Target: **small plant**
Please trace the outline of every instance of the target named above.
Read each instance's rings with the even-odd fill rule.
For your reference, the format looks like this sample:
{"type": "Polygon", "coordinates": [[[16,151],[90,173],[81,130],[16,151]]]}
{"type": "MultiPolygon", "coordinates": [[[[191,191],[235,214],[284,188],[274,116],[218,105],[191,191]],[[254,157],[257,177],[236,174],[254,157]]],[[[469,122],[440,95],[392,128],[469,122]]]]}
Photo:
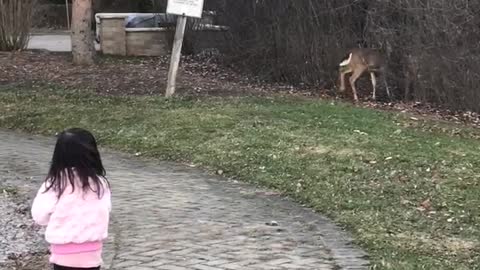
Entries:
{"type": "Polygon", "coordinates": [[[25,49],[28,44],[31,26],[33,9],[36,2],[35,0],[0,0],[0,51],[11,51],[25,49]]]}
{"type": "Polygon", "coordinates": [[[0,191],[1,190],[3,194],[10,195],[17,195],[18,193],[18,189],[14,187],[10,186],[6,186],[4,187],[0,187],[0,191]]]}

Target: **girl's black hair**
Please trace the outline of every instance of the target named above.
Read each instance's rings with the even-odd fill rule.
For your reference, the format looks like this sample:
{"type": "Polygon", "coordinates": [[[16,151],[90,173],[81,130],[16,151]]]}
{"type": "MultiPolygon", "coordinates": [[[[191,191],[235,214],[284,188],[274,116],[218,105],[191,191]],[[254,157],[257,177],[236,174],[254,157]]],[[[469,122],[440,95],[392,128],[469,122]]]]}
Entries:
{"type": "Polygon", "coordinates": [[[78,177],[84,192],[90,190],[96,192],[100,199],[103,195],[104,189],[109,188],[109,184],[106,178],[106,172],[103,166],[95,138],[89,131],[79,128],[73,128],[64,131],[57,135],[57,140],[48,174],[45,181],[47,184],[46,191],[53,189],[59,198],[64,192],[69,182],[74,191],[75,187],[75,178],[78,177]]]}

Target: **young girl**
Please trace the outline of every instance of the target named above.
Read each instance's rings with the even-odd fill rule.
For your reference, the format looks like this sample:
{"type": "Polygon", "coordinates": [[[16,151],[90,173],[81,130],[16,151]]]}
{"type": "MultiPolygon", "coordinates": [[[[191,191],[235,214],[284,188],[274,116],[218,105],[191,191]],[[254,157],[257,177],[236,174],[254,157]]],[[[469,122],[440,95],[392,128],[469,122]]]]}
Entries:
{"type": "Polygon", "coordinates": [[[32,205],[32,216],[35,222],[46,227],[45,237],[50,246],[50,260],[55,270],[78,270],[82,269],[99,270],[102,263],[102,242],[107,238],[111,201],[110,186],[105,176],[105,172],[94,136],[88,131],[76,128],[67,130],[58,135],[49,172],[32,205]]]}

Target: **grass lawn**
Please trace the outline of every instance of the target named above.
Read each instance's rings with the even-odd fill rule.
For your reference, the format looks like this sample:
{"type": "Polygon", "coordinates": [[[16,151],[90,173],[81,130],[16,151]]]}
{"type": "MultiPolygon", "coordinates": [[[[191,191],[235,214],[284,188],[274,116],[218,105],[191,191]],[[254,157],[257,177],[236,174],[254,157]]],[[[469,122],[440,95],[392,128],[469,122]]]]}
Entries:
{"type": "Polygon", "coordinates": [[[221,170],[228,176],[279,190],[329,216],[352,232],[359,244],[371,253],[372,269],[478,269],[480,265],[480,152],[479,131],[438,122],[411,119],[407,116],[358,108],[345,104],[332,104],[328,101],[275,98],[204,98],[200,100],[135,97],[101,97],[85,93],[46,89],[36,91],[6,89],[0,90],[0,127],[50,134],[68,127],[77,126],[88,128],[98,135],[101,145],[163,159],[188,161],[213,171],[221,170]]]}

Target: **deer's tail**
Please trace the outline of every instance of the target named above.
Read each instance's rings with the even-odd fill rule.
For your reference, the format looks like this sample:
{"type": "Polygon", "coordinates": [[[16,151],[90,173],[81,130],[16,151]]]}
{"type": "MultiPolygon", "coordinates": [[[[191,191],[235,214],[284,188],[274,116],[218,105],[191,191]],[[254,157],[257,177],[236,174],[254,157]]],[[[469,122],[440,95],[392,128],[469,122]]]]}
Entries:
{"type": "Polygon", "coordinates": [[[343,60],[339,65],[341,67],[348,66],[346,65],[350,64],[350,62],[352,58],[352,53],[350,53],[348,59],[343,60]]]}

